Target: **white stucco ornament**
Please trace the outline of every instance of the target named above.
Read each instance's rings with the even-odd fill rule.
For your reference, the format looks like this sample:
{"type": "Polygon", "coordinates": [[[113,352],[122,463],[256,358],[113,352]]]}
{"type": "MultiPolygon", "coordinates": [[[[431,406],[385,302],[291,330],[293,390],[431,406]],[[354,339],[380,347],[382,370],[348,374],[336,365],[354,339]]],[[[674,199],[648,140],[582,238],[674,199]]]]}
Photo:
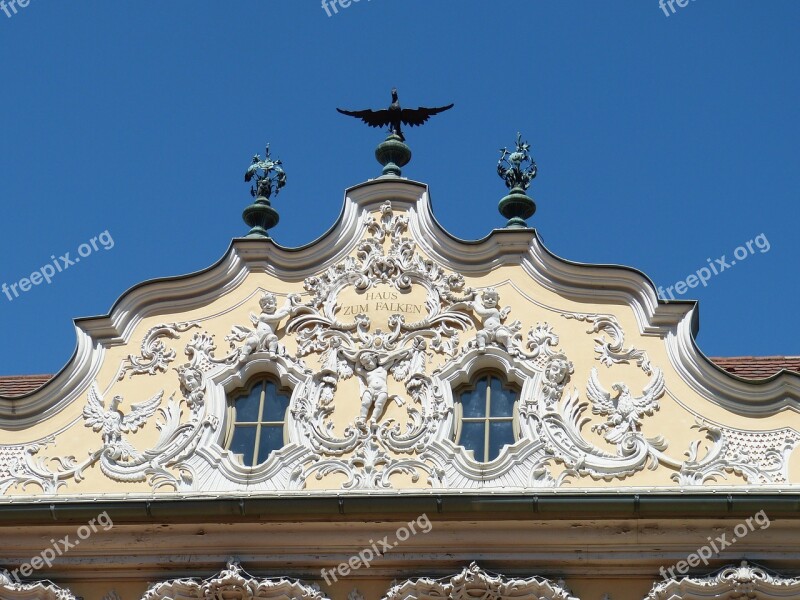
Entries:
{"type": "MultiPolygon", "coordinates": [[[[611,313],[568,311],[545,303],[518,284],[530,276],[543,290],[598,308],[598,275],[549,255],[529,233],[510,231],[471,245],[446,237],[432,219],[426,196],[411,198],[412,185],[399,181],[380,186],[396,186],[396,199],[372,198],[370,188],[359,201],[348,200],[336,234],[317,246],[290,252],[248,240],[236,242],[229,262],[200,276],[176,297],[197,309],[190,320],[159,323],[142,329],[139,356],[128,354],[113,368],[113,381],[101,382],[96,367],[81,392],[75,394],[83,409],[65,429],[26,443],[0,445],[0,493],[11,489],[54,494],[81,483],[92,466],[114,482],[147,483],[153,492],[378,492],[396,489],[521,491],[580,485],[581,481],[621,481],[647,469],[665,469],[665,487],[686,488],[733,480],[736,484],[787,484],[789,457],[800,441],[795,428],[746,431],[709,421],[670,389],[669,382],[680,373],[689,388],[701,385],[684,371],[696,367],[672,308],[651,303],[645,279],[622,269],[614,283],[602,280],[603,301],[625,305],[640,329],[627,334],[661,336],[669,352],[656,359],[628,339],[619,318],[611,313]],[[486,369],[501,373],[520,394],[513,411],[515,438],[487,463],[456,442],[458,391],[486,369]],[[252,467],[227,448],[232,428],[231,397],[266,375],[291,392],[283,446],[252,467]],[[680,405],[697,424],[678,439],[668,428],[655,438],[646,436],[667,405],[680,405]],[[61,439],[80,426],[87,444],[79,453],[61,452],[61,439]],[[218,306],[206,317],[200,309],[225,296],[223,291],[237,291],[237,306],[218,306]],[[132,386],[117,394],[114,386],[132,382],[148,382],[139,398],[132,386]],[[515,268],[520,281],[499,277],[515,268]],[[282,290],[265,288],[278,279],[282,290]],[[220,350],[215,334],[226,338],[220,350]],[[186,362],[175,364],[182,350],[186,362]]],[[[767,415],[766,403],[737,401],[714,387],[717,375],[711,374],[702,392],[724,407],[767,415]]],[[[143,291],[142,312],[155,300],[143,291]]],[[[124,315],[137,312],[131,299],[124,315]]],[[[744,399],[766,396],[741,392],[744,399]]]]}

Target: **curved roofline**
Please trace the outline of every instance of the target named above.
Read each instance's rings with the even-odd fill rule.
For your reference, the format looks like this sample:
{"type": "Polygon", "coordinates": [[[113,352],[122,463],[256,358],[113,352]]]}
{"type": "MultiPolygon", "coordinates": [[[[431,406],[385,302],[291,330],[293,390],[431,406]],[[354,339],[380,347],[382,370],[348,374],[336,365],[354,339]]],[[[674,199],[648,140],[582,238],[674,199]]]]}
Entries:
{"type": "Polygon", "coordinates": [[[73,319],[77,336],[76,348],[62,369],[43,388],[15,398],[0,397],[0,426],[17,429],[50,416],[60,405],[70,402],[86,390],[103,359],[104,346],[126,343],[135,324],[168,304],[173,311],[199,305],[237,287],[250,271],[260,271],[297,282],[350,253],[357,243],[362,211],[366,208],[374,209],[387,200],[402,205],[419,217],[411,222],[420,246],[451,269],[467,274],[486,273],[501,264],[520,264],[528,274],[545,287],[568,298],[617,300],[631,305],[643,335],[666,335],[673,365],[699,393],[735,412],[767,414],[788,406],[800,408],[800,376],[786,370],[759,382],[736,377],[717,366],[699,349],[695,337],[699,329],[699,309],[697,300],[663,300],[658,298],[656,285],[645,273],[631,266],[611,264],[589,264],[562,258],[548,249],[535,229],[494,229],[480,240],[463,240],[445,230],[432,212],[428,185],[396,176],[383,176],[347,188],[339,217],[323,235],[303,246],[285,247],[268,238],[233,238],[223,256],[209,267],[186,274],[146,280],[127,289],[116,300],[106,315],[73,319]],[[603,278],[603,287],[590,285],[603,278]]]}

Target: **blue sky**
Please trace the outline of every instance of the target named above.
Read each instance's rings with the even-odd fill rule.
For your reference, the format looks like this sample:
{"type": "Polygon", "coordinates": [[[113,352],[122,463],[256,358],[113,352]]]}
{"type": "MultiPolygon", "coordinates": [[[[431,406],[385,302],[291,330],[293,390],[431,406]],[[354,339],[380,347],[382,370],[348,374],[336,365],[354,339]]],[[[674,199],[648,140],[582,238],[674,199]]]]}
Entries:
{"type": "Polygon", "coordinates": [[[403,175],[430,185],[434,210],[441,223],[458,238],[477,239],[504,223],[495,206],[506,190],[494,171],[499,148],[512,145],[518,130],[530,143],[540,171],[530,190],[539,208],[531,222],[552,252],[574,261],[633,265],[666,289],[724,255],[730,264],[735,249],[763,233],[762,242],[741,261],[678,297],[700,299],[700,348],[708,355],[800,354],[800,326],[796,317],[800,247],[797,223],[800,56],[800,4],[795,0],[694,0],[667,17],[654,0],[601,2],[362,0],[329,17],[317,0],[124,2],[33,0],[10,17],[0,11],[0,50],[2,75],[0,193],[4,209],[0,239],[0,282],[10,285],[69,251],[74,259],[80,246],[107,230],[114,248],[99,245],[80,262],[11,300],[0,294],[0,374],[51,373],[63,367],[76,347],[72,318],[106,313],[124,290],[146,279],[205,269],[224,254],[231,238],[247,233],[240,214],[251,198],[241,174],[267,141],[285,164],[289,182],[275,202],[282,219],[272,236],[284,246],[304,245],[322,234],[338,217],[345,188],[380,174],[372,152],[383,135],[333,110],[386,106],[396,85],[406,106],[457,104],[422,128],[405,132],[415,157],[403,175]]]}

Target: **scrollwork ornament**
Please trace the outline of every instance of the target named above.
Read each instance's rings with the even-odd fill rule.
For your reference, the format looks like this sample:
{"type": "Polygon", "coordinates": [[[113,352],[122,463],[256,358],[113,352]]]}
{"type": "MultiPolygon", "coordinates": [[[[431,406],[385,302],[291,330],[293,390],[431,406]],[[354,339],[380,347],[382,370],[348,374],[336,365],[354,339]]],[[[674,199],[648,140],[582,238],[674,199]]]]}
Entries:
{"type": "Polygon", "coordinates": [[[248,574],[235,560],[231,559],[225,569],[215,576],[203,580],[193,579],[175,579],[151,585],[141,600],[169,600],[181,598],[198,598],[234,600],[328,600],[321,592],[317,586],[304,584],[299,581],[285,578],[256,578],[248,574]]]}
{"type": "Polygon", "coordinates": [[[637,365],[649,376],[653,373],[649,358],[646,352],[632,347],[625,349],[624,344],[624,334],[621,326],[614,315],[587,314],[581,313],[569,313],[561,315],[567,319],[588,322],[593,326],[586,332],[590,334],[603,332],[604,334],[593,339],[596,343],[595,351],[598,355],[597,359],[608,368],[615,364],[627,364],[631,361],[635,361],[637,365]]]}
{"type": "Polygon", "coordinates": [[[176,357],[176,351],[167,347],[162,339],[178,339],[182,333],[199,326],[197,322],[184,322],[182,323],[161,324],[151,328],[145,335],[141,347],[141,353],[139,357],[129,356],[124,360],[122,368],[118,376],[118,380],[123,380],[127,372],[131,376],[144,374],[155,375],[159,373],[166,373],[168,366],[176,357]]]}
{"type": "Polygon", "coordinates": [[[79,600],[70,591],[59,587],[50,581],[26,582],[12,581],[11,577],[6,572],[0,571],[0,597],[6,600],[79,600]]]}
{"type": "Polygon", "coordinates": [[[644,600],[702,600],[714,598],[728,598],[732,600],[749,600],[755,598],[766,600],[792,599],[800,596],[800,579],[783,577],[762,567],[743,561],[738,565],[727,566],[710,576],[702,578],[687,577],[670,579],[655,584],[644,600]]]}
{"type": "Polygon", "coordinates": [[[508,578],[486,572],[473,562],[458,574],[448,578],[436,579],[426,578],[410,579],[393,585],[381,600],[403,600],[409,598],[448,598],[454,600],[473,600],[477,598],[490,598],[496,600],[577,600],[565,586],[563,581],[556,582],[539,577],[519,578],[508,578]]]}

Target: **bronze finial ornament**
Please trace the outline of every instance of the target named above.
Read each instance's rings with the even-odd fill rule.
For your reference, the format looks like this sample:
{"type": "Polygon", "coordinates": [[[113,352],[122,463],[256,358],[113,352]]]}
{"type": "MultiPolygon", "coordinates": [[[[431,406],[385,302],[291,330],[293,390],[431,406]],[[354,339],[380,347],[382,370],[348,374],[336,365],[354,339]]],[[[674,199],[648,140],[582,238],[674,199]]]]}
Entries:
{"type": "Polygon", "coordinates": [[[533,200],[527,196],[526,191],[537,174],[537,166],[529,154],[530,145],[522,140],[521,133],[517,133],[516,149],[512,153],[506,148],[500,149],[501,155],[497,165],[497,172],[511,192],[501,200],[498,207],[501,214],[509,220],[506,225],[507,228],[526,228],[527,224],[525,220],[531,217],[537,208],[533,200]]]}
{"type": "Polygon", "coordinates": [[[350,111],[337,108],[338,113],[358,118],[372,127],[380,127],[389,126],[389,136],[376,148],[375,155],[377,160],[383,167],[383,176],[396,177],[401,176],[401,170],[411,159],[411,150],[405,143],[405,138],[402,132],[402,125],[415,126],[421,126],[433,115],[449,110],[454,104],[433,108],[421,107],[414,109],[403,109],[399,104],[397,88],[393,88],[392,93],[392,103],[387,109],[375,110],[368,109],[359,111],[350,111]]]}
{"type": "Polygon", "coordinates": [[[498,174],[505,182],[508,189],[521,188],[523,191],[528,189],[532,180],[536,177],[537,171],[537,165],[532,159],[529,152],[530,148],[530,144],[522,141],[520,133],[517,133],[516,148],[513,152],[509,152],[507,148],[500,149],[501,155],[497,168],[498,174]]]}
{"type": "Polygon", "coordinates": [[[278,159],[271,159],[269,145],[267,143],[264,160],[257,153],[252,159],[251,164],[245,172],[244,179],[248,183],[254,180],[254,185],[251,185],[250,193],[255,198],[255,202],[246,208],[243,213],[243,219],[251,229],[247,237],[269,238],[268,230],[278,224],[279,218],[277,211],[271,207],[269,199],[273,194],[277,195],[286,184],[286,174],[282,167],[282,162],[278,159]]]}
{"type": "Polygon", "coordinates": [[[350,111],[337,108],[338,112],[345,115],[359,118],[365,123],[372,127],[379,127],[390,126],[390,133],[398,136],[401,142],[405,141],[401,126],[404,124],[410,126],[421,126],[432,116],[445,111],[453,107],[453,103],[446,106],[430,108],[426,107],[419,107],[415,109],[401,108],[398,98],[397,88],[392,88],[392,102],[387,109],[375,110],[368,109],[357,111],[350,111]]]}
{"type": "Polygon", "coordinates": [[[263,161],[258,154],[254,155],[251,165],[248,168],[244,177],[245,182],[249,182],[255,177],[255,186],[251,186],[251,194],[254,198],[261,197],[269,199],[274,191],[276,196],[282,187],[286,185],[286,172],[281,168],[282,163],[280,159],[273,160],[270,155],[270,151],[269,144],[267,144],[263,161]]]}

